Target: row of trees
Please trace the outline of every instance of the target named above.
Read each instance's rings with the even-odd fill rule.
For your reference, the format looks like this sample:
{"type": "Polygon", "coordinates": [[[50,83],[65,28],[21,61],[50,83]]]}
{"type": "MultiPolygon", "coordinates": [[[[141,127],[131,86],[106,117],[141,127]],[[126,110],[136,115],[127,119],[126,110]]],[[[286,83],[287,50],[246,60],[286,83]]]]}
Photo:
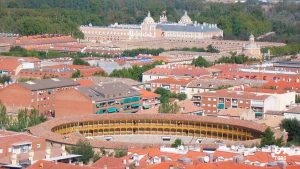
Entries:
{"type": "Polygon", "coordinates": [[[177,50],[180,51],[184,51],[199,52],[208,52],[213,53],[217,53],[221,52],[219,50],[215,48],[211,45],[211,44],[207,46],[207,49],[194,47],[190,48],[184,47],[185,48],[181,48],[171,49],[171,51],[177,50]]]}
{"type": "Polygon", "coordinates": [[[145,54],[152,55],[156,56],[165,51],[163,48],[156,49],[142,48],[138,48],[140,49],[127,50],[123,51],[123,54],[122,52],[121,56],[130,57],[134,57],[140,54],[145,54]]]}
{"type": "Polygon", "coordinates": [[[79,38],[83,38],[83,34],[79,31],[79,25],[86,25],[90,23],[97,25],[107,25],[115,22],[124,23],[140,23],[145,16],[147,11],[151,11],[151,13],[157,21],[162,10],[167,10],[168,20],[176,22],[182,15],[184,10],[188,11],[191,18],[199,23],[205,22],[210,23],[217,23],[220,28],[224,30],[225,39],[247,39],[250,32],[258,35],[272,31],[278,32],[277,36],[289,40],[297,40],[294,35],[300,34],[299,27],[299,17],[300,5],[286,2],[277,4],[269,10],[263,10],[259,4],[251,2],[231,4],[215,3],[207,3],[203,1],[188,0],[184,1],[180,0],[175,0],[171,2],[168,0],[155,0],[151,1],[147,0],[109,0],[111,1],[101,0],[97,1],[93,0],[87,0],[83,1],[77,0],[6,0],[0,1],[0,32],[14,32],[23,35],[27,35],[47,33],[58,33],[69,34],[79,38]]]}
{"type": "Polygon", "coordinates": [[[299,53],[300,53],[300,44],[287,44],[289,45],[278,47],[274,47],[264,48],[261,50],[265,52],[269,49],[271,53],[271,55],[275,57],[287,55],[295,55],[299,53]]]}
{"type": "Polygon", "coordinates": [[[131,68],[124,68],[120,70],[115,70],[112,72],[111,72],[109,76],[111,77],[115,77],[130,78],[134,80],[142,81],[142,74],[147,71],[153,68],[157,65],[163,64],[162,63],[157,61],[152,64],[145,65],[140,67],[138,66],[134,66],[131,68]]]}
{"type": "MultiPolygon", "coordinates": [[[[238,55],[235,53],[231,53],[231,56],[229,57],[222,57],[218,59],[215,63],[227,63],[238,64],[242,64],[250,62],[256,62],[257,60],[249,58],[246,56],[242,55],[238,55]]],[[[199,58],[193,60],[192,63],[192,65],[199,67],[209,67],[213,65],[214,63],[209,62],[201,56],[197,57],[199,58]]]]}
{"type": "MultiPolygon", "coordinates": [[[[8,56],[28,57],[35,57],[41,59],[46,59],[62,57],[72,57],[76,59],[82,58],[85,57],[95,57],[110,58],[115,56],[113,55],[106,54],[90,53],[71,52],[67,52],[49,51],[43,51],[27,50],[19,46],[15,46],[10,48],[9,52],[2,52],[1,55],[8,56]]],[[[77,61],[74,63],[77,63],[78,59],[77,61]]]]}
{"type": "Polygon", "coordinates": [[[0,128],[2,129],[6,129],[11,131],[22,132],[27,128],[41,123],[47,120],[45,116],[39,114],[37,110],[26,110],[28,109],[18,111],[17,118],[14,118],[8,115],[6,111],[6,107],[1,103],[0,104],[0,128]]]}

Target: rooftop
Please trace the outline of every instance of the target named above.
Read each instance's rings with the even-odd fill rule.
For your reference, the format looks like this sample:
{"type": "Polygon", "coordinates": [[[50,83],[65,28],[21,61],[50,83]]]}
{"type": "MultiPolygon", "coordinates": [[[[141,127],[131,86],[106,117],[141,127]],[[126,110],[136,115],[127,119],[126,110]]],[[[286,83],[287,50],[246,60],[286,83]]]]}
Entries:
{"type": "Polygon", "coordinates": [[[19,83],[22,86],[32,91],[44,90],[48,89],[52,89],[66,87],[76,86],[79,85],[79,84],[71,79],[63,78],[51,78],[49,79],[45,79],[30,81],[19,83]]]}
{"type": "Polygon", "coordinates": [[[78,87],[78,90],[83,94],[90,98],[90,99],[98,102],[115,98],[122,98],[127,97],[136,96],[140,95],[140,93],[132,88],[132,87],[125,84],[121,82],[111,82],[109,83],[105,83],[88,87],[78,87]]]}
{"type": "Polygon", "coordinates": [[[251,100],[249,99],[258,100],[264,100],[270,96],[268,95],[261,95],[254,93],[238,91],[224,90],[219,90],[215,91],[212,91],[203,93],[195,94],[195,96],[210,97],[216,97],[221,98],[219,97],[230,98],[235,98],[246,99],[251,100]]]}

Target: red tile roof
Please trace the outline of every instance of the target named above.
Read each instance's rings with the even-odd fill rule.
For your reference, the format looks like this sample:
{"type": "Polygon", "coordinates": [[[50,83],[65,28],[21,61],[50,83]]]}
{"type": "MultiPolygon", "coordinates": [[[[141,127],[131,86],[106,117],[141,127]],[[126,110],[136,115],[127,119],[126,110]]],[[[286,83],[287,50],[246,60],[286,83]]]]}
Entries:
{"type": "Polygon", "coordinates": [[[139,89],[138,91],[142,96],[143,99],[151,99],[160,97],[160,95],[150,91],[143,89],[139,89]]]}
{"type": "Polygon", "coordinates": [[[96,169],[95,167],[87,166],[83,166],[70,164],[64,163],[58,163],[50,161],[42,160],[40,160],[38,161],[32,165],[27,168],[28,169],[96,169]]]}
{"type": "Polygon", "coordinates": [[[92,167],[99,168],[104,168],[105,165],[108,169],[120,169],[125,168],[125,165],[123,164],[123,160],[122,158],[108,157],[103,157],[101,158],[94,163],[93,162],[92,167]]]}
{"type": "Polygon", "coordinates": [[[20,67],[21,63],[18,59],[17,57],[0,57],[0,70],[5,70],[11,72],[17,71],[16,70],[18,67],[19,65],[20,67]]]}
{"type": "Polygon", "coordinates": [[[156,67],[145,72],[144,73],[144,74],[151,75],[156,75],[175,76],[182,76],[197,77],[206,76],[211,74],[209,70],[205,68],[192,66],[188,65],[175,65],[167,66],[163,65],[165,66],[156,67]]]}
{"type": "Polygon", "coordinates": [[[176,78],[171,77],[167,78],[163,78],[150,81],[148,82],[151,83],[167,84],[173,84],[175,85],[188,86],[186,85],[194,79],[188,78],[189,79],[185,78],[176,78]]]}
{"type": "Polygon", "coordinates": [[[195,96],[209,97],[213,97],[213,98],[217,97],[232,98],[248,99],[248,100],[252,99],[259,100],[264,100],[270,96],[266,95],[260,95],[253,93],[249,92],[237,91],[228,90],[224,89],[226,90],[220,90],[207,92],[203,93],[195,94],[195,96]]]}

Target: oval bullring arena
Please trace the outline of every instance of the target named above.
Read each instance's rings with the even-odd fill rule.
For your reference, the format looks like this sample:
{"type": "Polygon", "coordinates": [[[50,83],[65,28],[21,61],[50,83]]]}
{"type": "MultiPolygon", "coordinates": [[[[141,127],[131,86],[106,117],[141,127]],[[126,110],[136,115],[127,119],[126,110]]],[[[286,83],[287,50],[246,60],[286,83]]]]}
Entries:
{"type": "MultiPolygon", "coordinates": [[[[32,127],[28,130],[31,134],[45,138],[48,142],[70,145],[74,145],[78,141],[84,139],[88,140],[93,147],[118,148],[138,147],[159,145],[160,143],[152,141],[158,138],[173,138],[190,138],[190,140],[203,139],[208,139],[222,141],[226,143],[254,144],[259,142],[261,136],[267,127],[263,125],[248,121],[244,121],[235,119],[230,119],[214,117],[186,115],[173,115],[163,114],[155,115],[119,114],[105,114],[103,115],[75,116],[67,118],[59,118],[53,119],[39,125],[32,127]],[[141,140],[141,139],[146,139],[149,141],[141,140]]],[[[189,144],[193,144],[193,142],[189,142],[189,144]]]]}

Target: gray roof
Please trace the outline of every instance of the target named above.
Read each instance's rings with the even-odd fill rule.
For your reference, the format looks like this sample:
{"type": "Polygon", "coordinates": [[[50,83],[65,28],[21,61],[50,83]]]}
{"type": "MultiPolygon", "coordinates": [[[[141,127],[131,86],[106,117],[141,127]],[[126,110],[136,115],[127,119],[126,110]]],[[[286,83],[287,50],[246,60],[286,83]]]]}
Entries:
{"type": "Polygon", "coordinates": [[[192,88],[202,88],[217,89],[218,87],[227,86],[237,86],[247,84],[251,86],[259,86],[267,82],[265,81],[256,80],[246,79],[239,79],[235,80],[223,79],[196,79],[192,81],[187,85],[187,87],[192,88]]]}
{"type": "Polygon", "coordinates": [[[208,24],[202,25],[190,25],[174,24],[159,24],[158,23],[157,28],[161,28],[164,31],[170,31],[187,32],[213,32],[220,31],[222,30],[217,27],[213,26],[206,25],[208,24]]]}
{"type": "Polygon", "coordinates": [[[121,82],[112,82],[110,83],[105,83],[89,87],[79,87],[78,90],[82,93],[88,97],[92,100],[98,102],[120,98],[131,97],[140,95],[140,93],[132,88],[132,87],[125,84],[121,82]]]}
{"type": "Polygon", "coordinates": [[[126,78],[122,78],[110,77],[106,77],[92,76],[94,77],[90,77],[88,78],[94,82],[92,83],[98,84],[112,82],[121,82],[130,86],[138,86],[144,84],[141,82],[139,82],[132,79],[126,78]]]}
{"type": "Polygon", "coordinates": [[[32,91],[42,90],[51,89],[59,88],[64,87],[76,86],[79,85],[79,84],[71,79],[63,78],[52,78],[50,79],[46,79],[30,81],[20,83],[20,85],[32,91]]]}
{"type": "Polygon", "coordinates": [[[297,106],[292,108],[284,112],[286,113],[299,114],[300,114],[300,105],[297,106]]]}

